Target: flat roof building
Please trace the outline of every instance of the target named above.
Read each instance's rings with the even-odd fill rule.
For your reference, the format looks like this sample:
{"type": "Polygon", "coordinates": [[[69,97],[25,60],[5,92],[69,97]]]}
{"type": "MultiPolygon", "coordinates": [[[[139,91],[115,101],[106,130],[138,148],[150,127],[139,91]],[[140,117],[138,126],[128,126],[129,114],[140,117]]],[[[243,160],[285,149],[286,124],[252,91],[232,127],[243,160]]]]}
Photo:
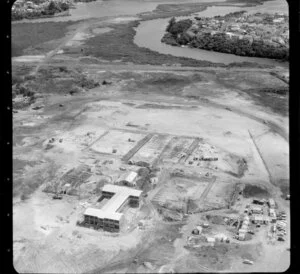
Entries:
{"type": "Polygon", "coordinates": [[[101,228],[107,231],[118,232],[120,228],[120,224],[122,220],[123,215],[124,214],[120,212],[123,207],[129,203],[132,207],[139,207],[139,199],[141,195],[142,191],[121,186],[108,184],[103,187],[102,192],[102,196],[110,200],[100,209],[94,208],[87,208],[84,214],[84,219],[85,223],[93,226],[98,229],[101,228]]]}
{"type": "Polygon", "coordinates": [[[122,184],[128,186],[126,185],[131,186],[135,186],[136,184],[136,179],[138,175],[136,172],[132,171],[125,173],[121,175],[119,179],[117,181],[118,184],[122,184]]]}

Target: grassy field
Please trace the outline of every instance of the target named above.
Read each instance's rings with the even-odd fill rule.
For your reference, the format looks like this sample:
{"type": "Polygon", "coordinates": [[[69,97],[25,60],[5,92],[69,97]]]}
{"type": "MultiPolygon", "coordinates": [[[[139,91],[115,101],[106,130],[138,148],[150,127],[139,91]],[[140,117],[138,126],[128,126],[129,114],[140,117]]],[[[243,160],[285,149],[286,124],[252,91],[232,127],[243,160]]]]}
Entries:
{"type": "MultiPolygon", "coordinates": [[[[196,67],[202,66],[219,67],[228,67],[222,63],[213,63],[208,61],[182,57],[178,57],[166,54],[162,54],[136,45],[133,40],[136,32],[134,28],[139,25],[139,21],[134,21],[126,24],[110,25],[114,29],[107,33],[102,34],[87,40],[83,51],[85,55],[100,58],[111,61],[116,61],[129,62],[137,64],[164,65],[176,65],[196,67]]],[[[268,67],[270,66],[245,62],[237,64],[233,63],[227,66],[231,67],[236,65],[240,67],[268,67]]],[[[76,49],[74,48],[65,52],[71,54],[80,54],[80,52],[82,47],[76,49]]]]}
{"type": "Polygon", "coordinates": [[[270,92],[270,90],[266,91],[263,89],[257,89],[246,91],[248,95],[250,95],[253,100],[258,104],[265,107],[268,107],[273,111],[284,116],[288,116],[289,112],[289,104],[288,91],[288,87],[284,89],[281,89],[284,94],[278,94],[275,90],[274,92],[270,92]]]}
{"type": "Polygon", "coordinates": [[[40,45],[46,42],[57,39],[63,38],[68,30],[68,27],[75,23],[70,21],[68,22],[56,22],[34,23],[24,23],[12,24],[12,57],[17,56],[23,55],[23,51],[28,48],[31,47],[40,51],[43,51],[43,49],[40,45]]]}
{"type": "MultiPolygon", "coordinates": [[[[171,65],[180,64],[186,66],[207,66],[216,65],[206,61],[200,61],[188,58],[175,57],[171,55],[166,55],[155,52],[145,48],[138,47],[133,41],[135,34],[134,27],[138,27],[139,22],[137,21],[126,24],[111,25],[114,29],[109,32],[89,39],[86,43],[84,50],[85,55],[95,56],[93,57],[102,58],[111,61],[119,60],[123,62],[130,62],[138,64],[163,65],[161,64],[171,65]]],[[[222,64],[218,64],[218,66],[225,66],[222,64]]]]}

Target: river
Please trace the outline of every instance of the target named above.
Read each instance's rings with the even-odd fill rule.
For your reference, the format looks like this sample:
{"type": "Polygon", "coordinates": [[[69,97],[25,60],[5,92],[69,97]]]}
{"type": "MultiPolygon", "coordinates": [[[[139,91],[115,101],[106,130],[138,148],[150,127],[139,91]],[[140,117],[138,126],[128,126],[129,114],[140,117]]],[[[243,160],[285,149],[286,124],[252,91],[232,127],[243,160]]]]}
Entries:
{"type": "Polygon", "coordinates": [[[69,9],[69,16],[59,16],[47,18],[30,19],[26,19],[18,21],[13,21],[12,24],[25,23],[55,22],[70,21],[75,21],[94,18],[100,18],[116,16],[135,16],[140,13],[149,12],[153,11],[159,4],[169,4],[209,2],[223,2],[227,0],[108,0],[110,1],[97,0],[97,1],[85,3],[76,3],[75,8],[69,9]]]}
{"type": "MultiPolygon", "coordinates": [[[[165,54],[169,54],[174,56],[191,58],[195,59],[227,64],[234,62],[253,62],[262,64],[266,64],[282,66],[287,66],[288,64],[265,58],[245,57],[222,53],[186,47],[176,47],[161,43],[161,39],[165,32],[165,29],[170,18],[159,19],[144,21],[136,28],[136,33],[134,41],[138,46],[147,48],[153,51],[165,54]]],[[[70,10],[70,16],[34,19],[28,20],[14,21],[13,24],[27,22],[33,23],[40,22],[44,22],[75,21],[93,18],[98,18],[122,16],[136,16],[140,13],[149,12],[153,10],[160,4],[196,3],[225,2],[225,0],[111,0],[107,1],[100,0],[87,3],[76,3],[75,8],[70,10]]],[[[236,6],[212,6],[201,12],[193,14],[193,16],[201,16],[212,17],[218,15],[224,15],[233,11],[246,10],[249,12],[275,12],[288,13],[287,3],[283,0],[268,1],[261,5],[245,8],[241,7],[242,4],[237,3],[236,6]]]]}
{"type": "MultiPolygon", "coordinates": [[[[251,62],[279,66],[288,66],[288,63],[265,58],[247,57],[239,56],[231,54],[222,53],[187,47],[178,47],[165,44],[160,41],[163,36],[167,25],[170,18],[165,18],[163,19],[159,19],[144,21],[136,28],[136,33],[134,41],[138,46],[147,48],[163,54],[168,54],[179,57],[185,57],[200,60],[204,60],[216,63],[222,63],[227,64],[235,62],[251,62]]],[[[193,14],[195,16],[212,17],[218,15],[224,15],[235,11],[246,10],[252,13],[259,12],[274,12],[288,14],[288,8],[287,3],[283,0],[267,1],[263,5],[252,7],[246,7],[215,6],[209,7],[204,11],[193,14]]],[[[182,19],[189,18],[186,16],[184,17],[177,17],[177,19],[182,19]]]]}

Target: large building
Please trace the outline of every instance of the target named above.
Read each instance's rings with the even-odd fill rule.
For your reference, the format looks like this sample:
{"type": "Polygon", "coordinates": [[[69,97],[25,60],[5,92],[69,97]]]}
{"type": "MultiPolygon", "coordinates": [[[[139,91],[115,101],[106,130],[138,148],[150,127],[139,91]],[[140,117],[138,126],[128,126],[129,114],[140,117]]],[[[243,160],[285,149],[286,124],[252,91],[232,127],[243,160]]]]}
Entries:
{"type": "Polygon", "coordinates": [[[130,186],[136,186],[136,179],[138,176],[137,172],[131,171],[130,172],[122,174],[117,181],[117,184],[121,185],[130,186]]]}
{"type": "Polygon", "coordinates": [[[108,184],[103,187],[102,192],[101,200],[105,198],[110,199],[101,209],[91,208],[87,208],[84,214],[84,220],[85,224],[92,225],[94,228],[112,232],[119,232],[123,219],[123,213],[120,212],[124,206],[128,204],[132,207],[139,207],[139,201],[142,191],[134,189],[127,187],[108,184]]]}

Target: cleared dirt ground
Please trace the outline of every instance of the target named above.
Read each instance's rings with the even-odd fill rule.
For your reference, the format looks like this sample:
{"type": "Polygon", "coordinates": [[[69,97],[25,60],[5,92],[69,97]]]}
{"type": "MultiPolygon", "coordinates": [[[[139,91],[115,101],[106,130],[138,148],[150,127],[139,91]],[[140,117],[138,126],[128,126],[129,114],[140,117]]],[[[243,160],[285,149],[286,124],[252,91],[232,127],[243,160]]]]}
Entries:
{"type": "MultiPolygon", "coordinates": [[[[271,264],[276,272],[284,270],[289,266],[289,202],[283,200],[281,190],[289,187],[288,167],[288,120],[285,108],[278,107],[287,102],[287,96],[275,94],[265,98],[263,88],[288,88],[287,82],[276,76],[288,73],[284,67],[258,68],[231,66],[188,67],[190,60],[181,60],[186,66],[176,66],[176,57],[167,67],[157,54],[154,65],[146,65],[144,61],[133,63],[115,60],[116,51],[110,61],[93,56],[85,56],[86,50],[91,50],[85,42],[93,36],[102,41],[106,37],[110,37],[113,26],[117,24],[115,31],[128,30],[128,22],[137,18],[116,17],[69,24],[65,23],[57,36],[41,36],[38,47],[33,49],[16,39],[18,51],[26,47],[28,55],[13,59],[13,72],[15,84],[19,83],[25,90],[34,92],[34,102],[18,105],[13,114],[14,147],[13,151],[14,185],[13,214],[14,266],[18,272],[63,273],[151,273],[172,269],[177,272],[237,271],[242,272],[263,271],[271,264]],[[285,243],[267,244],[265,229],[252,241],[243,243],[234,240],[231,244],[203,245],[199,248],[186,248],[187,239],[196,225],[207,221],[204,214],[213,213],[238,215],[246,203],[243,199],[228,209],[237,184],[256,184],[265,186],[274,198],[279,207],[287,212],[288,232],[285,243]],[[145,186],[147,197],[143,197],[139,209],[127,208],[125,226],[118,235],[75,225],[87,207],[102,207],[98,201],[102,185],[116,181],[126,171],[140,171],[138,167],[123,160],[126,155],[134,162],[141,161],[155,163],[157,170],[150,173],[158,179],[155,184],[149,183],[149,177],[139,175],[140,185],[145,186]],[[77,170],[81,165],[87,165],[91,174],[88,179],[71,178],[74,193],[64,196],[62,200],[52,200],[53,194],[44,192],[46,185],[60,185],[64,174],[73,169],[77,170]],[[218,157],[216,161],[193,160],[201,156],[218,157]],[[254,265],[246,265],[241,262],[246,258],[254,260],[254,265]],[[140,147],[140,143],[146,135],[150,138],[140,147]],[[195,139],[197,144],[189,151],[195,139]]],[[[213,235],[224,231],[224,227],[212,223],[205,235],[213,235]]]]}
{"type": "MultiPolygon", "coordinates": [[[[285,131],[284,118],[262,109],[247,98],[240,95],[238,99],[243,107],[233,106],[231,110],[226,109],[226,104],[233,95],[227,88],[226,93],[207,93],[209,87],[207,83],[196,92],[202,95],[200,99],[188,98],[180,90],[173,94],[166,94],[150,91],[146,88],[131,90],[123,79],[122,72],[110,71],[114,78],[105,78],[113,83],[109,86],[101,85],[84,93],[75,95],[66,95],[44,96],[42,100],[45,107],[39,110],[26,109],[14,114],[15,137],[18,142],[15,146],[14,153],[16,176],[20,176],[21,185],[15,185],[16,199],[14,206],[14,254],[16,270],[54,272],[63,270],[69,273],[91,271],[103,266],[121,250],[132,249],[139,242],[140,236],[150,233],[156,239],[160,234],[156,232],[140,231],[133,225],[132,230],[121,236],[113,237],[104,233],[75,226],[76,222],[81,216],[83,209],[79,209],[82,198],[76,196],[57,201],[48,196],[41,199],[43,184],[59,176],[55,174],[61,166],[67,170],[82,163],[89,163],[107,177],[108,182],[119,176],[118,166],[122,165],[121,158],[141,139],[149,133],[155,133],[154,137],[136,153],[132,159],[150,161],[158,157],[166,145],[174,138],[185,140],[201,137],[203,143],[214,147],[220,160],[210,165],[190,166],[187,159],[183,166],[179,163],[178,154],[166,150],[163,157],[166,166],[170,166],[170,159],[177,158],[171,166],[178,165],[189,173],[197,172],[203,175],[209,172],[217,176],[216,182],[212,185],[203,201],[196,202],[196,207],[204,210],[226,206],[227,200],[225,193],[230,193],[232,184],[236,182],[258,182],[274,187],[269,179],[268,172],[272,172],[271,176],[277,177],[279,171],[288,169],[287,154],[282,153],[283,146],[271,146],[272,142],[287,142],[262,121],[272,121],[285,131]],[[247,167],[242,177],[238,178],[224,172],[229,171],[236,173],[236,163],[237,159],[246,159],[247,167]],[[45,149],[51,138],[55,139],[50,149],[45,149]],[[25,211],[31,212],[32,220],[22,217],[27,215],[25,211]],[[27,196],[20,199],[19,195],[24,194],[24,188],[28,190],[27,196]],[[248,132],[255,132],[254,138],[257,148],[248,132]],[[41,185],[41,190],[33,191],[41,185]],[[93,259],[100,256],[101,260],[93,259]]],[[[183,255],[188,251],[182,248],[177,251],[169,246],[164,249],[169,255],[165,261],[161,261],[155,256],[151,260],[154,270],[171,263],[172,267],[181,271],[201,269],[201,265],[217,270],[230,268],[236,260],[233,251],[214,249],[203,253],[212,252],[218,256],[224,251],[226,255],[220,262],[219,266],[202,257],[199,267],[199,254],[183,255]],[[180,262],[174,259],[175,254],[181,254],[180,262]]],[[[153,190],[158,194],[154,195],[153,202],[159,198],[173,208],[169,201],[177,201],[176,206],[183,210],[185,205],[184,194],[190,193],[192,198],[200,198],[208,183],[201,185],[194,179],[191,186],[181,182],[171,182],[169,191],[163,183],[153,190]]],[[[133,256],[121,262],[134,271],[142,271],[142,266],[132,266],[133,256]]],[[[201,72],[175,72],[172,77],[188,77],[197,73],[201,77],[201,72]]],[[[142,260],[149,261],[151,256],[146,252],[142,260]]],[[[150,245],[151,252],[158,252],[156,245],[150,245]]],[[[150,80],[158,74],[150,73],[150,80]]],[[[197,154],[204,149],[200,144],[197,154]]],[[[96,81],[102,81],[100,72],[96,81]]],[[[115,271],[120,266],[116,265],[111,271],[115,271]]],[[[145,267],[143,271],[152,271],[145,267]]],[[[136,76],[135,71],[130,77],[136,76]]]]}

